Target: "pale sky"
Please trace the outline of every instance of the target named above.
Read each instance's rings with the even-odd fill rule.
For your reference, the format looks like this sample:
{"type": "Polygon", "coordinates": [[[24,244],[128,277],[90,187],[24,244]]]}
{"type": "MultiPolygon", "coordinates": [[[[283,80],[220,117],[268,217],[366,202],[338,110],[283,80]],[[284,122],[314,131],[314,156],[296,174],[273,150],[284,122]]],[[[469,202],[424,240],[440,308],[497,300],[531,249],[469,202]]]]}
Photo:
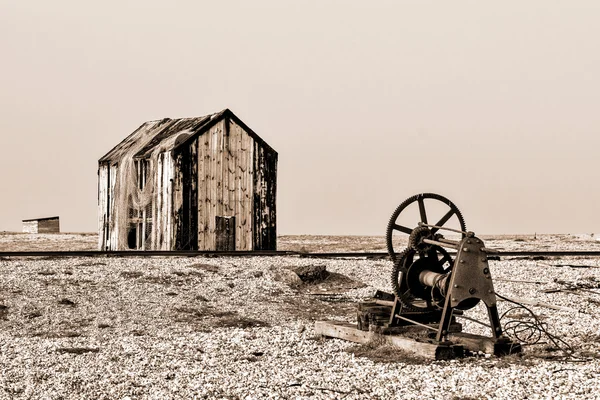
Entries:
{"type": "Polygon", "coordinates": [[[600,233],[600,160],[600,1],[366,1],[344,0],[162,1],[0,0],[0,129],[2,152],[0,159],[0,230],[21,230],[21,219],[60,215],[62,231],[97,231],[97,160],[142,123],[151,119],[199,116],[229,108],[279,152],[278,197],[278,232],[282,234],[384,234],[388,218],[400,202],[413,194],[430,191],[449,197],[461,210],[470,229],[480,233],[600,233]]]}

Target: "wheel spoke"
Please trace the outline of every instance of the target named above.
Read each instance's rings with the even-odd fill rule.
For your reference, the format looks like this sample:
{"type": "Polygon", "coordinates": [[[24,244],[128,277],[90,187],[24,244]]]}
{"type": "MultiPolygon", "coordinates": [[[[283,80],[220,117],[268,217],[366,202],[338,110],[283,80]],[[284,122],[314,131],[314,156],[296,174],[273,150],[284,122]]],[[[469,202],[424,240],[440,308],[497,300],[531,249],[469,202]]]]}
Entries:
{"type": "Polygon", "coordinates": [[[427,224],[428,223],[427,218],[424,202],[424,199],[421,197],[418,198],[418,203],[421,221],[422,222],[425,224],[427,224]]]}
{"type": "Polygon", "coordinates": [[[393,227],[394,230],[397,230],[410,235],[412,233],[412,229],[396,224],[394,224],[393,227]]]}
{"type": "MultiPolygon", "coordinates": [[[[441,228],[455,213],[455,211],[451,209],[434,225],[441,228]]],[[[438,229],[436,228],[432,228],[432,230],[430,230],[434,233],[437,232],[438,229]]]]}

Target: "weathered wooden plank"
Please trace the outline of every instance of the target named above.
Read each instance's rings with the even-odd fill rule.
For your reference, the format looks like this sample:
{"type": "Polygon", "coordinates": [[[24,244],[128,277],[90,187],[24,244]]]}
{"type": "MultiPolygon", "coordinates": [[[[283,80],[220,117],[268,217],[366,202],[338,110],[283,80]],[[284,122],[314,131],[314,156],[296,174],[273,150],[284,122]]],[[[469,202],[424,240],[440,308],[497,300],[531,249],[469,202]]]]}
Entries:
{"type": "Polygon", "coordinates": [[[116,163],[109,166],[109,171],[108,204],[109,226],[108,224],[109,232],[109,237],[107,245],[109,250],[118,250],[120,245],[118,241],[119,213],[115,212],[115,188],[119,167],[116,163]]]}
{"type": "Polygon", "coordinates": [[[253,241],[254,249],[267,250],[274,250],[276,247],[276,176],[277,154],[261,146],[260,142],[255,142],[254,147],[254,168],[253,181],[254,185],[253,198],[253,241]]]}
{"type": "Polygon", "coordinates": [[[216,216],[224,216],[223,209],[223,198],[224,200],[223,192],[224,176],[223,172],[224,160],[224,147],[223,124],[221,121],[220,123],[216,124],[215,128],[217,132],[217,141],[216,174],[216,205],[214,219],[215,217],[215,250],[216,248],[216,216]]]}
{"type": "Polygon", "coordinates": [[[245,134],[247,141],[246,165],[248,166],[248,171],[246,174],[246,190],[244,193],[246,209],[246,214],[247,222],[245,226],[247,238],[247,250],[254,250],[252,237],[253,231],[252,221],[253,203],[253,189],[254,181],[253,183],[254,163],[254,139],[246,132],[245,134]]]}
{"type": "Polygon", "coordinates": [[[174,171],[172,193],[172,224],[173,228],[172,237],[173,249],[178,250],[182,248],[183,244],[183,185],[183,177],[184,169],[182,164],[183,162],[183,152],[179,152],[174,159],[173,164],[174,171]]]}
{"type": "Polygon", "coordinates": [[[100,163],[98,171],[98,246],[99,250],[106,250],[106,246],[108,226],[107,225],[109,220],[107,215],[108,209],[108,200],[107,196],[108,192],[108,165],[104,163],[100,163]]]}
{"type": "Polygon", "coordinates": [[[264,184],[264,150],[258,146],[258,143],[254,142],[253,171],[252,215],[253,239],[253,249],[262,249],[262,234],[263,222],[264,198],[263,188],[264,184]]]}
{"type": "Polygon", "coordinates": [[[243,141],[242,129],[236,124],[232,122],[230,126],[235,133],[236,137],[235,160],[235,178],[236,182],[235,193],[235,210],[234,210],[236,217],[236,249],[240,250],[245,249],[244,242],[244,238],[242,222],[244,218],[242,214],[243,210],[242,201],[242,176],[244,168],[241,155],[242,153],[242,139],[243,141]]]}
{"type": "Polygon", "coordinates": [[[242,145],[240,154],[242,167],[241,184],[241,196],[240,200],[241,208],[241,223],[242,245],[242,250],[251,250],[251,236],[250,231],[251,221],[251,209],[249,201],[249,198],[251,194],[251,179],[249,179],[250,167],[252,159],[249,154],[251,143],[250,139],[244,131],[242,137],[242,145]]]}
{"type": "Polygon", "coordinates": [[[228,173],[229,165],[229,136],[227,120],[223,120],[221,123],[222,127],[222,147],[221,154],[222,152],[221,163],[221,183],[222,183],[220,192],[222,197],[222,203],[221,216],[231,216],[229,209],[229,190],[230,186],[229,179],[229,171],[228,173]]]}
{"type": "Polygon", "coordinates": [[[171,201],[172,197],[172,186],[173,188],[172,179],[172,151],[170,151],[165,153],[163,164],[164,173],[163,174],[163,180],[162,199],[163,207],[161,211],[162,215],[163,227],[161,244],[160,249],[163,250],[167,250],[171,249],[172,221],[171,217],[172,203],[171,201]]]}
{"type": "Polygon", "coordinates": [[[449,338],[453,343],[461,344],[467,349],[473,352],[481,352],[498,356],[519,353],[523,350],[520,344],[509,340],[496,340],[490,337],[472,334],[464,332],[458,332],[450,335],[449,338]]]}
{"type": "Polygon", "coordinates": [[[192,194],[190,216],[190,241],[189,248],[194,250],[198,248],[198,202],[199,204],[198,195],[198,160],[199,140],[195,139],[192,143],[191,150],[191,155],[190,159],[192,164],[191,170],[191,174],[192,194]]]}
{"type": "Polygon", "coordinates": [[[459,345],[448,345],[421,341],[396,335],[382,335],[378,333],[370,331],[364,331],[357,329],[355,325],[342,322],[316,321],[315,326],[315,334],[323,336],[342,339],[358,343],[365,344],[374,341],[383,341],[393,346],[425,358],[435,360],[442,360],[455,358],[463,356],[464,352],[464,348],[459,345]]]}
{"type": "Polygon", "coordinates": [[[276,152],[270,150],[268,151],[267,166],[268,166],[267,181],[266,206],[269,219],[267,231],[268,243],[265,243],[264,250],[276,250],[277,246],[277,229],[276,204],[277,182],[277,163],[278,157],[276,152]]]}
{"type": "Polygon", "coordinates": [[[224,121],[225,127],[225,134],[228,139],[227,160],[228,158],[227,169],[227,188],[228,206],[227,215],[235,216],[235,194],[237,183],[235,176],[235,150],[237,146],[237,140],[232,134],[229,118],[224,121]]]}
{"type": "Polygon", "coordinates": [[[163,152],[158,155],[158,160],[160,167],[157,172],[158,175],[155,178],[156,183],[155,192],[155,200],[153,216],[153,235],[152,233],[153,241],[153,250],[161,250],[163,245],[165,226],[164,214],[165,204],[164,200],[165,181],[164,183],[165,175],[165,152],[163,152]]]}
{"type": "Polygon", "coordinates": [[[205,241],[207,250],[215,250],[215,224],[217,192],[216,187],[216,166],[218,139],[218,132],[213,126],[208,133],[210,137],[209,141],[210,151],[210,160],[209,167],[210,169],[209,186],[207,190],[207,194],[209,201],[209,207],[207,211],[206,219],[208,226],[207,236],[205,241]]]}
{"type": "Polygon", "coordinates": [[[231,126],[229,118],[225,120],[225,132],[228,143],[227,155],[228,160],[227,167],[227,179],[228,183],[227,188],[228,206],[227,215],[236,217],[233,221],[235,225],[230,228],[234,230],[234,249],[239,249],[238,241],[237,222],[234,222],[238,219],[236,211],[236,191],[238,183],[236,176],[236,160],[237,138],[234,127],[231,126]]]}
{"type": "Polygon", "coordinates": [[[206,215],[207,199],[206,195],[207,175],[207,168],[209,165],[206,158],[207,154],[207,141],[206,137],[199,137],[198,142],[198,212],[198,250],[206,250],[206,230],[207,226],[206,221],[206,215]]]}

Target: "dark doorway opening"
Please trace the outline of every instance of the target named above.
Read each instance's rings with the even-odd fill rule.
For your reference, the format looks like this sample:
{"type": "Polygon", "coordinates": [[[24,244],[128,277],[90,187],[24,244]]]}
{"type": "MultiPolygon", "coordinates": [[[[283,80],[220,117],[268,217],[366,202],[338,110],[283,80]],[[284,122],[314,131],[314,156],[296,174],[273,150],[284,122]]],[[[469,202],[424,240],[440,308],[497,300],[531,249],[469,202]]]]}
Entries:
{"type": "Polygon", "coordinates": [[[216,216],[216,251],[235,251],[235,216],[216,216]]]}

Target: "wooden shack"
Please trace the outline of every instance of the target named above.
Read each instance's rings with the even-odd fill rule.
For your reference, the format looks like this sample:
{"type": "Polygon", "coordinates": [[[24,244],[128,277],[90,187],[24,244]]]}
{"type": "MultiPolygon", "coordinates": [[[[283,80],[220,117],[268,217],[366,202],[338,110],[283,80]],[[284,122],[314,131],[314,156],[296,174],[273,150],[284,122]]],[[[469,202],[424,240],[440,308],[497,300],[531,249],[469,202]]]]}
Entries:
{"type": "Polygon", "coordinates": [[[276,250],[276,192],[277,152],[229,110],[201,117],[150,121],[145,123],[99,160],[98,214],[99,218],[99,249],[106,250],[142,249],[148,250],[276,250]]]}
{"type": "Polygon", "coordinates": [[[31,233],[35,234],[42,233],[60,233],[60,229],[59,216],[50,217],[31,219],[22,220],[24,233],[31,233]]]}

